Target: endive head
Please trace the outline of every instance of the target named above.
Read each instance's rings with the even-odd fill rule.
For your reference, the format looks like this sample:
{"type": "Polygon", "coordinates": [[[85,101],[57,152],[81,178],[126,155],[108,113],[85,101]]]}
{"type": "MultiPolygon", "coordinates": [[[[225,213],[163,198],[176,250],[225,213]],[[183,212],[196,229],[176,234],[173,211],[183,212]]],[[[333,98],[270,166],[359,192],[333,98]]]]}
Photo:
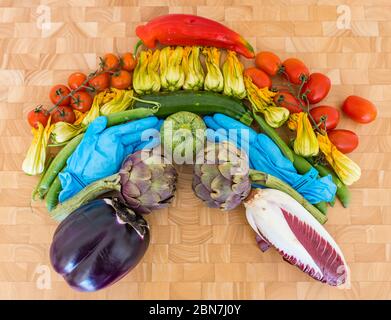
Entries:
{"type": "Polygon", "coordinates": [[[319,144],[308,117],[307,113],[301,112],[293,115],[289,127],[291,128],[296,127],[297,134],[294,143],[294,149],[295,153],[304,157],[315,156],[319,153],[319,144]],[[292,123],[295,122],[295,125],[292,123]]]}
{"type": "Polygon", "coordinates": [[[224,94],[242,99],[246,96],[246,91],[243,78],[243,70],[244,68],[242,64],[239,60],[235,52],[233,51],[228,51],[226,60],[223,66],[224,88],[224,94]]]}
{"type": "Polygon", "coordinates": [[[32,128],[33,139],[22,165],[22,169],[26,174],[31,175],[36,175],[41,174],[44,170],[46,158],[46,150],[51,132],[53,128],[53,125],[51,125],[51,117],[50,117],[45,128],[41,123],[37,123],[38,129],[32,128]]]}
{"type": "Polygon", "coordinates": [[[220,52],[217,48],[213,47],[206,47],[202,50],[205,57],[205,63],[207,70],[207,74],[205,80],[204,86],[205,90],[210,91],[221,92],[224,87],[224,79],[221,71],[219,66],[220,64],[220,52]]]}
{"type": "Polygon", "coordinates": [[[341,180],[345,185],[350,185],[359,180],[361,174],[361,170],[359,166],[352,160],[347,156],[338,150],[335,145],[333,145],[326,134],[317,133],[317,141],[318,139],[320,149],[325,156],[327,161],[341,180]]]}
{"type": "Polygon", "coordinates": [[[183,52],[183,56],[182,65],[185,77],[185,80],[183,86],[184,90],[199,90],[203,88],[204,82],[204,71],[200,59],[200,47],[196,46],[191,47],[185,47],[183,52]]]}

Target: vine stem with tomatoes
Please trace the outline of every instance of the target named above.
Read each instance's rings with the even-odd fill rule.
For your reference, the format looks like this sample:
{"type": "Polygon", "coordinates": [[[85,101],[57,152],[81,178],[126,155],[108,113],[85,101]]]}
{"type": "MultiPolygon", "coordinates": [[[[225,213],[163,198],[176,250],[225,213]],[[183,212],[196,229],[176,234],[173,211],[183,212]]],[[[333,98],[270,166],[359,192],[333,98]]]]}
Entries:
{"type": "Polygon", "coordinates": [[[73,95],[84,88],[94,93],[95,89],[95,88],[88,86],[86,86],[91,79],[104,73],[109,72],[106,70],[101,70],[97,69],[97,70],[89,74],[79,87],[76,88],[71,90],[69,94],[62,96],[61,97],[57,103],[51,108],[47,111],[50,113],[58,107],[63,101],[69,97],[71,98],[71,99],[75,97],[73,95]]]}

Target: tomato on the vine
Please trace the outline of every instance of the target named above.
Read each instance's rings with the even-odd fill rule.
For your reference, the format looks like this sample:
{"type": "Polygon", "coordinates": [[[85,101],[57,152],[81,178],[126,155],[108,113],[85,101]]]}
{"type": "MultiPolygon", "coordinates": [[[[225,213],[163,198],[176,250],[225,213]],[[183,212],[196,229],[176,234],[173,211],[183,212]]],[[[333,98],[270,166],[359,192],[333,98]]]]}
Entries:
{"type": "Polygon", "coordinates": [[[288,58],[283,62],[281,67],[279,71],[289,82],[299,85],[309,77],[309,70],[306,66],[301,60],[294,58],[288,58]]]}
{"type": "Polygon", "coordinates": [[[275,76],[278,72],[281,66],[281,61],[279,57],[273,53],[271,52],[266,51],[262,51],[257,54],[255,58],[255,63],[257,67],[266,73],[270,76],[275,76]]]}
{"type": "Polygon", "coordinates": [[[269,76],[263,71],[257,68],[253,67],[249,68],[247,68],[244,72],[244,76],[249,76],[252,80],[253,83],[259,88],[263,88],[267,87],[270,89],[272,85],[272,82],[269,76]]]}
{"type": "Polygon", "coordinates": [[[329,140],[337,147],[337,149],[343,153],[349,153],[356,149],[359,143],[359,139],[357,135],[353,132],[349,130],[340,129],[336,129],[329,132],[328,133],[329,140]]]}
{"type": "Polygon", "coordinates": [[[114,73],[111,78],[111,86],[117,89],[126,89],[130,87],[132,79],[132,75],[127,71],[125,70],[121,70],[119,71],[114,73]]]}
{"type": "MultiPolygon", "coordinates": [[[[78,88],[83,85],[84,82],[86,81],[87,77],[84,73],[80,72],[73,72],[68,78],[68,84],[69,88],[73,90],[78,88]]],[[[84,88],[80,88],[79,91],[83,91],[86,89],[84,88]]],[[[85,85],[87,85],[86,83],[85,85]]]]}
{"type": "Polygon", "coordinates": [[[99,58],[101,59],[101,61],[100,65],[103,70],[109,71],[115,71],[115,69],[117,69],[119,65],[119,59],[115,54],[111,53],[106,53],[103,58],[99,58]]]}
{"type": "Polygon", "coordinates": [[[109,73],[105,72],[93,77],[89,80],[89,84],[94,90],[98,92],[107,89],[110,85],[110,77],[109,73]]]}
{"type": "Polygon", "coordinates": [[[63,97],[69,95],[70,91],[68,87],[64,85],[60,84],[59,84],[52,87],[49,94],[50,99],[53,104],[57,104],[60,100],[62,100],[59,104],[59,106],[69,105],[70,101],[70,97],[63,99],[63,97]]]}
{"type": "Polygon", "coordinates": [[[51,115],[52,117],[52,123],[62,122],[73,123],[75,122],[76,118],[75,114],[72,108],[68,106],[59,106],[53,111],[51,115]]]}
{"type": "Polygon", "coordinates": [[[301,107],[300,108],[300,103],[298,99],[290,93],[288,92],[278,92],[274,97],[274,101],[277,106],[283,107],[287,109],[292,113],[298,113],[303,111],[301,107]]]}
{"type": "Polygon", "coordinates": [[[318,125],[321,121],[323,123],[319,126],[323,129],[325,129],[324,126],[324,122],[325,120],[326,127],[326,131],[329,130],[336,128],[339,122],[340,118],[340,114],[339,110],[333,107],[329,106],[318,106],[316,107],[315,107],[310,110],[310,114],[318,125]]]}
{"type": "Polygon", "coordinates": [[[35,108],[28,113],[27,118],[29,124],[36,129],[38,129],[38,123],[41,123],[43,127],[46,127],[50,115],[47,109],[43,108],[41,104],[35,108]]]}
{"type": "Polygon", "coordinates": [[[371,122],[375,120],[377,115],[377,110],[374,104],[368,100],[358,96],[352,95],[347,97],[344,102],[342,108],[343,112],[349,117],[355,121],[361,123],[367,123],[371,122]]]}
{"type": "Polygon", "coordinates": [[[73,109],[84,113],[85,112],[89,111],[92,105],[93,101],[92,97],[86,92],[76,92],[73,96],[71,100],[71,105],[73,109]]]}
{"type": "Polygon", "coordinates": [[[321,73],[312,73],[304,85],[300,94],[303,100],[305,100],[304,96],[307,98],[310,104],[315,104],[319,102],[325,98],[329,92],[331,87],[331,82],[329,78],[325,75],[321,73]]]}
{"type": "Polygon", "coordinates": [[[122,69],[127,71],[130,72],[135,69],[137,63],[132,53],[128,52],[129,53],[124,53],[121,57],[120,62],[120,66],[122,69]]]}

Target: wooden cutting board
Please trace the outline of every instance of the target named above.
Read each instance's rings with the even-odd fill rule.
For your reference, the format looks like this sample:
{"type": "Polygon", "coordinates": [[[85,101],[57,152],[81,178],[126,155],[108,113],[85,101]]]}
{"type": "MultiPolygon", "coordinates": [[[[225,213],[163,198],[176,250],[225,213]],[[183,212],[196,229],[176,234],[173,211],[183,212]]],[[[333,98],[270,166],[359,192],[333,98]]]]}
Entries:
{"type": "Polygon", "coordinates": [[[344,1],[348,6],[340,6],[340,0],[283,0],[199,0],[133,0],[127,1],[109,0],[47,1],[2,0],[0,4],[0,282],[0,299],[59,299],[169,299],[274,299],[281,298],[304,299],[324,299],[391,298],[391,108],[391,4],[389,0],[367,0],[344,1]],[[339,107],[346,95],[359,94],[371,100],[378,106],[379,114],[376,123],[359,126],[344,117],[339,127],[354,130],[360,137],[360,147],[351,156],[362,167],[362,179],[351,188],[353,199],[350,209],[343,209],[339,203],[329,210],[327,228],[342,248],[351,269],[351,289],[336,289],[314,281],[294,267],[284,263],[274,250],[261,254],[254,241],[254,234],[245,221],[243,208],[225,214],[205,207],[191,192],[191,167],[181,167],[177,199],[171,209],[158,211],[148,216],[152,234],[152,244],[142,263],[124,279],[106,290],[89,294],[75,292],[50,268],[48,249],[56,225],[48,216],[43,204],[31,201],[30,194],[38,179],[22,174],[21,164],[31,139],[30,129],[26,122],[26,113],[37,104],[48,104],[48,92],[51,85],[65,82],[70,73],[77,70],[87,71],[95,69],[98,56],[108,52],[123,52],[131,50],[136,41],[134,32],[135,26],[158,15],[168,13],[194,13],[220,21],[242,34],[259,50],[274,50],[282,59],[292,56],[300,58],[314,71],[324,72],[332,79],[333,87],[325,103],[339,107]],[[48,11],[51,24],[49,29],[39,27],[45,16],[48,11]],[[351,18],[350,29],[341,29],[345,15],[350,13],[351,18]]]}

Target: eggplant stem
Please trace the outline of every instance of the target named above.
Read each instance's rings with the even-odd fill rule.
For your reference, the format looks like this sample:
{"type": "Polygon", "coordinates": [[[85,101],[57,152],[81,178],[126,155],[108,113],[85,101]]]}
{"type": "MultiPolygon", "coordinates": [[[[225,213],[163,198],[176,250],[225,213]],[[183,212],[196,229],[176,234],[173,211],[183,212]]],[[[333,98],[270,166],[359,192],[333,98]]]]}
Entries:
{"type": "Polygon", "coordinates": [[[310,212],[312,216],[322,224],[323,224],[327,221],[327,217],[319,210],[305,199],[302,195],[289,185],[281,180],[269,174],[255,170],[251,169],[249,174],[253,184],[261,185],[265,187],[279,190],[289,195],[302,205],[306,210],[310,212]]]}
{"type": "Polygon", "coordinates": [[[49,214],[52,218],[58,221],[62,221],[74,211],[81,206],[85,204],[103,194],[109,191],[121,191],[120,178],[118,172],[116,174],[103,178],[92,183],[87,186],[71,198],[60,204],[53,210],[49,214]]]}

